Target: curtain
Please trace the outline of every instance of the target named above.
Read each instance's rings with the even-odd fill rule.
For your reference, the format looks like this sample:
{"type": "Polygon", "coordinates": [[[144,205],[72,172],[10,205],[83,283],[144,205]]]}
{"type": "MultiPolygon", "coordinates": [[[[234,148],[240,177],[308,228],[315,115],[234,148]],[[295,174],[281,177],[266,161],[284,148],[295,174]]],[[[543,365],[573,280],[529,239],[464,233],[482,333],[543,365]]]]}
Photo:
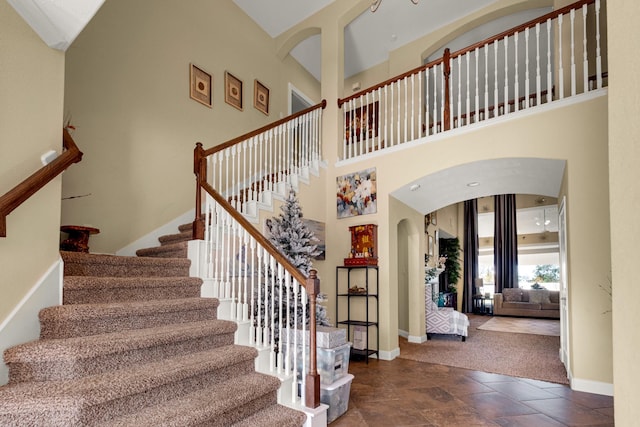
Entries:
{"type": "Polygon", "coordinates": [[[478,277],[478,244],[477,199],[464,201],[464,243],[463,247],[464,255],[463,263],[464,265],[463,298],[462,311],[468,313],[473,311],[473,296],[476,292],[474,288],[475,279],[478,277]]]}
{"type": "Polygon", "coordinates": [[[504,288],[509,288],[518,287],[518,265],[517,242],[516,205],[516,199],[515,194],[494,195],[495,209],[494,228],[494,257],[495,279],[495,293],[501,293],[504,288]]]}

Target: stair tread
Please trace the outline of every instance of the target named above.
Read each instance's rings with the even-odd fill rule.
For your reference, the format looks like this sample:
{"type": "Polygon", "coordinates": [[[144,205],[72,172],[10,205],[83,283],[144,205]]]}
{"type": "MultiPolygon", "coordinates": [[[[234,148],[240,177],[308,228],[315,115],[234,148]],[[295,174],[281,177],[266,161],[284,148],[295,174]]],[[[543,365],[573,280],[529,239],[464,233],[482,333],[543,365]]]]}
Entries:
{"type": "Polygon", "coordinates": [[[187,230],[179,233],[165,235],[158,237],[158,241],[163,245],[171,243],[175,243],[188,241],[192,239],[192,230],[187,230]]]}
{"type": "Polygon", "coordinates": [[[300,427],[306,422],[306,413],[278,404],[274,404],[250,416],[239,422],[233,424],[232,427],[270,427],[274,426],[283,427],[300,427]]]}
{"type": "Polygon", "coordinates": [[[86,276],[68,276],[64,278],[64,289],[68,290],[98,288],[126,288],[149,287],[172,287],[179,286],[202,285],[202,279],[195,277],[177,276],[179,277],[151,277],[147,278],[133,277],[86,276]]]}
{"type": "Polygon", "coordinates": [[[34,404],[41,408],[56,409],[63,402],[72,407],[78,407],[95,405],[140,393],[207,372],[218,370],[255,359],[257,351],[252,348],[234,344],[200,352],[177,356],[164,360],[141,364],[114,371],[69,380],[19,383],[13,385],[0,387],[0,414],[16,408],[16,404],[28,406],[34,404]]]}
{"type": "Polygon", "coordinates": [[[66,319],[73,320],[83,320],[101,317],[122,317],[134,314],[139,315],[186,311],[196,309],[218,308],[219,300],[212,298],[192,297],[194,298],[167,299],[140,301],[130,301],[107,303],[85,304],[71,304],[49,307],[40,311],[40,321],[50,321],[66,319]]]}
{"type": "Polygon", "coordinates": [[[156,327],[80,337],[57,339],[44,339],[33,341],[7,349],[4,355],[5,363],[25,362],[36,361],[87,359],[100,355],[113,354],[175,341],[182,341],[215,334],[219,335],[233,333],[238,328],[234,322],[216,319],[203,321],[169,325],[156,327]]]}
{"type": "Polygon", "coordinates": [[[152,257],[128,256],[122,256],[107,254],[83,253],[75,252],[59,251],[65,263],[74,262],[72,263],[91,264],[118,265],[126,265],[133,266],[137,265],[154,266],[161,268],[171,265],[185,267],[189,267],[191,262],[187,259],[180,258],[168,259],[160,259],[152,257]]]}
{"type": "Polygon", "coordinates": [[[239,407],[263,396],[269,393],[275,393],[279,385],[273,378],[267,375],[254,372],[219,384],[214,388],[203,389],[165,403],[161,405],[151,406],[135,413],[124,416],[104,424],[106,426],[129,426],[134,425],[138,427],[144,426],[173,425],[199,425],[209,420],[216,419],[219,423],[223,422],[222,417],[226,414],[233,416],[239,407]]]}

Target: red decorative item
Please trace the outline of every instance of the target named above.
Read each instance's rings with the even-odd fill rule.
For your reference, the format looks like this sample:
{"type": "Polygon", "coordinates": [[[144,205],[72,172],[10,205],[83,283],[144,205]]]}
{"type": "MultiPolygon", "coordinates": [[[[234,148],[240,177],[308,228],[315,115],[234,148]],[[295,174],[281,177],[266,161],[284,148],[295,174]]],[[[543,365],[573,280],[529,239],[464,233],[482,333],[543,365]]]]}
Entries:
{"type": "Polygon", "coordinates": [[[351,235],[351,245],[350,256],[344,259],[344,266],[374,266],[378,265],[377,227],[378,226],[370,223],[365,225],[361,225],[349,227],[351,235]]]}

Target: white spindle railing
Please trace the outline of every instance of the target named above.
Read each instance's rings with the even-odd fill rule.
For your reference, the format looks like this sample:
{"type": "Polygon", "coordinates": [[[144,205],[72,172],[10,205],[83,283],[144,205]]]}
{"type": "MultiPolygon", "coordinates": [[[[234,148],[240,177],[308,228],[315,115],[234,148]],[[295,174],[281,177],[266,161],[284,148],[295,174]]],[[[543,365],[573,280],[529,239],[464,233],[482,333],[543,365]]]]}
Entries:
{"type": "Polygon", "coordinates": [[[321,136],[321,123],[323,104],[319,104],[298,115],[280,121],[273,125],[240,137],[207,151],[206,155],[210,158],[208,168],[208,182],[223,195],[227,198],[235,209],[245,214],[255,214],[255,205],[263,200],[264,191],[279,191],[283,194],[293,178],[308,173],[310,168],[318,169],[322,154],[321,136]]]}
{"type": "Polygon", "coordinates": [[[348,159],[400,145],[415,139],[428,137],[443,131],[476,123],[603,87],[603,77],[608,75],[603,69],[601,49],[601,0],[582,0],[568,6],[456,52],[447,52],[437,60],[338,101],[343,111],[343,140],[342,159],[348,159]],[[571,91],[565,94],[565,86],[571,91]]]}
{"type": "Polygon", "coordinates": [[[309,356],[308,323],[297,321],[298,317],[306,320],[308,297],[304,283],[300,283],[289,271],[226,210],[211,195],[206,194],[203,216],[205,221],[205,239],[204,270],[210,273],[205,279],[212,290],[212,296],[230,303],[229,320],[249,323],[249,344],[268,351],[268,373],[292,377],[291,393],[287,393],[293,404],[305,402],[306,377],[302,372],[307,373],[309,356]],[[297,311],[302,306],[302,312],[297,311]]]}

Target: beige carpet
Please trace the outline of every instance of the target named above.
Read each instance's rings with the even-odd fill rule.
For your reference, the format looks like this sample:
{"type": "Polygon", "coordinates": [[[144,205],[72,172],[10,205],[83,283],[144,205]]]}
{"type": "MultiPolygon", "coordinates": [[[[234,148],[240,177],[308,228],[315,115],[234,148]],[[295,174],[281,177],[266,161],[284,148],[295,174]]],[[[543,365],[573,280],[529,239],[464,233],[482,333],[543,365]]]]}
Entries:
{"type": "Polygon", "coordinates": [[[485,316],[469,315],[470,325],[467,340],[462,343],[458,337],[440,336],[436,335],[430,340],[421,344],[409,343],[406,339],[400,338],[400,358],[423,362],[438,364],[519,377],[564,384],[568,384],[566,371],[559,358],[560,337],[554,336],[490,331],[477,328],[491,319],[485,316]]]}
{"type": "Polygon", "coordinates": [[[560,336],[560,321],[555,319],[541,319],[525,318],[503,317],[493,317],[490,320],[478,327],[478,329],[490,331],[541,335],[560,336]]]}

